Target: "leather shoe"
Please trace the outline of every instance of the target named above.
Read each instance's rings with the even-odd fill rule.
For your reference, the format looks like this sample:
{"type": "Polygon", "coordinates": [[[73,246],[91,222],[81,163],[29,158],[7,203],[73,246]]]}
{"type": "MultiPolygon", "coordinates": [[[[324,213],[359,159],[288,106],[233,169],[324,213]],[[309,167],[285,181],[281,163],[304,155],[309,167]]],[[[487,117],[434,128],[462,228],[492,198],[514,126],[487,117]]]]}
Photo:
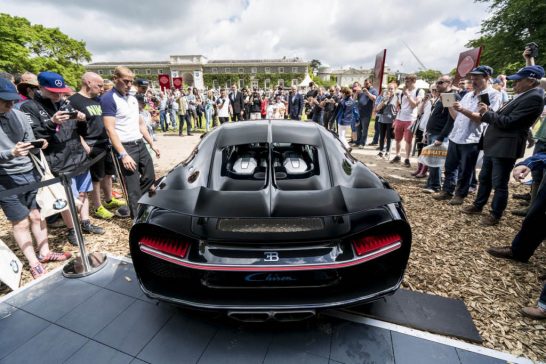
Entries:
{"type": "Polygon", "coordinates": [[[456,195],[447,203],[450,205],[462,205],[464,202],[464,197],[456,195]]]}
{"type": "Polygon", "coordinates": [[[542,309],[539,307],[525,307],[521,309],[521,311],[523,315],[532,319],[538,320],[542,320],[546,319],[546,311],[542,309]]]}
{"type": "Polygon", "coordinates": [[[482,209],[477,207],[473,204],[470,205],[465,207],[461,209],[461,213],[462,212],[466,214],[480,214],[482,213],[482,209]]]}
{"type": "Polygon", "coordinates": [[[493,226],[498,225],[498,224],[500,221],[500,219],[490,214],[482,217],[481,222],[480,220],[481,225],[486,226],[493,226]]]}
{"type": "Polygon", "coordinates": [[[513,254],[511,246],[504,246],[502,247],[491,247],[487,249],[487,253],[494,257],[512,260],[520,262],[528,262],[516,258],[513,254]]]}
{"type": "Polygon", "coordinates": [[[526,207],[525,209],[513,210],[511,212],[512,215],[524,217],[527,216],[528,209],[526,207]]]}

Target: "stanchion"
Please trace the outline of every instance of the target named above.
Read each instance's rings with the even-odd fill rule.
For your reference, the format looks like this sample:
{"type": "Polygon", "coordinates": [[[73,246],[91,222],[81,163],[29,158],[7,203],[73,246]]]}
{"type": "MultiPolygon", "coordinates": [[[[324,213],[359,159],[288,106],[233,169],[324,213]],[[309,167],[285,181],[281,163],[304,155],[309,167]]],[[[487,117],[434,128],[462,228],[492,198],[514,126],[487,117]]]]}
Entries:
{"type": "Polygon", "coordinates": [[[81,228],[78,211],[76,205],[71,187],[71,177],[68,175],[63,173],[59,176],[67,197],[69,209],[72,218],[76,239],[80,253],[80,258],[73,259],[64,266],[63,271],[63,276],[70,278],[78,278],[90,275],[102,269],[106,265],[107,261],[106,255],[102,254],[99,256],[93,254],[93,263],[91,260],[86,250],[81,228]],[[77,265],[81,263],[81,267],[77,265]]]}
{"type": "Polygon", "coordinates": [[[110,153],[111,153],[112,160],[115,167],[116,173],[117,176],[121,186],[130,214],[131,218],[133,218],[134,220],[135,215],[133,211],[132,210],[130,202],[124,176],[122,172],[120,164],[118,159],[114,152],[113,147],[110,153]]]}

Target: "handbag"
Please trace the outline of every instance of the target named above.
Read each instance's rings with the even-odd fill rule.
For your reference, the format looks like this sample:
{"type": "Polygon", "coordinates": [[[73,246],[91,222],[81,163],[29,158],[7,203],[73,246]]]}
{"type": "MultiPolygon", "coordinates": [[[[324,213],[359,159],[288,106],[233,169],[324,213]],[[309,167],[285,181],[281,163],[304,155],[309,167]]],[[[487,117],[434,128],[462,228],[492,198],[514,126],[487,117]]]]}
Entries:
{"type": "MultiPolygon", "coordinates": [[[[42,220],[48,217],[66,210],[69,208],[66,194],[63,185],[62,187],[61,182],[39,188],[36,197],[37,204],[39,205],[42,220]]],[[[55,178],[51,171],[42,151],[40,149],[40,159],[31,153],[29,155],[34,163],[38,172],[41,176],[41,180],[42,182],[53,179],[55,178]]]]}

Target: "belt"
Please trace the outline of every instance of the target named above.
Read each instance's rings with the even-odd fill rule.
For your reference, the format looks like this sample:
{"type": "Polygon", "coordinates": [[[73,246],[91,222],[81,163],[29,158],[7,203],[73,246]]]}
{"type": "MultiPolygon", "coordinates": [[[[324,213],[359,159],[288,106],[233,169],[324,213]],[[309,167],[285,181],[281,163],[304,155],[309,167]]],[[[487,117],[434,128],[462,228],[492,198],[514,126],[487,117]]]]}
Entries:
{"type": "Polygon", "coordinates": [[[136,140],[124,142],[122,142],[122,145],[137,145],[142,143],[143,142],[142,139],[138,139],[136,140]]]}

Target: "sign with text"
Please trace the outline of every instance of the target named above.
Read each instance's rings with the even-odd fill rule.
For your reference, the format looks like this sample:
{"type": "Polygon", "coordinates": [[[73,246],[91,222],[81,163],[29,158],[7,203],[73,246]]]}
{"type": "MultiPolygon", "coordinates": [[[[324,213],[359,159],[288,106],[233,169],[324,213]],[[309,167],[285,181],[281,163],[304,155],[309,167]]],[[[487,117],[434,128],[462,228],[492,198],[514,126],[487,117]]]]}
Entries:
{"type": "Polygon", "coordinates": [[[479,65],[480,58],[482,50],[482,47],[479,47],[460,53],[459,58],[457,65],[455,77],[454,82],[455,86],[462,79],[464,79],[471,70],[479,65]]]}
{"type": "Polygon", "coordinates": [[[194,71],[193,74],[193,86],[198,89],[201,90],[205,89],[204,88],[204,82],[203,75],[201,71],[194,71]]]}
{"type": "Polygon", "coordinates": [[[373,86],[378,92],[380,95],[383,82],[384,69],[386,57],[386,49],[381,50],[376,56],[374,69],[374,73],[373,86]]]}
{"type": "Polygon", "coordinates": [[[170,76],[167,74],[159,74],[158,76],[158,80],[160,87],[160,88],[163,92],[165,89],[170,89],[171,87],[170,80],[170,76]]]}

